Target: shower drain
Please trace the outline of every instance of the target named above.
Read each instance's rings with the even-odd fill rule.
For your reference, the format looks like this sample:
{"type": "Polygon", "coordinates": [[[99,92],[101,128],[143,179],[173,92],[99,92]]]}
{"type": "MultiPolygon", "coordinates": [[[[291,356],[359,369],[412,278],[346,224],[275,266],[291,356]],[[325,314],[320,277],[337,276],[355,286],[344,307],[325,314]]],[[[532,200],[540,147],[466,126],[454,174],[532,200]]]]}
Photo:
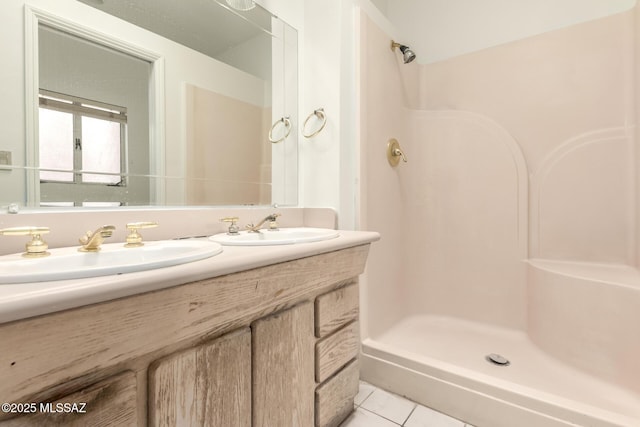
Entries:
{"type": "Polygon", "coordinates": [[[492,353],[485,357],[488,362],[501,366],[506,366],[510,365],[510,361],[506,358],[498,354],[492,353]]]}

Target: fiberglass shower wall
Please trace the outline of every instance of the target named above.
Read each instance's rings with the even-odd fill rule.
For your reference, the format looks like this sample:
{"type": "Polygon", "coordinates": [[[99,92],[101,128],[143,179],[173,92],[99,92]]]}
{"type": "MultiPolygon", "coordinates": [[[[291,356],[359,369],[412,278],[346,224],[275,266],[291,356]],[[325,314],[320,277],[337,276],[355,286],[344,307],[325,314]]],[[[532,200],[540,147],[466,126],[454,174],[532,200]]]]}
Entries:
{"type": "Polygon", "coordinates": [[[373,337],[409,315],[449,316],[522,330],[527,328],[527,286],[524,259],[531,258],[635,265],[635,95],[634,58],[636,9],[627,11],[424,65],[417,62],[430,53],[416,50],[419,60],[406,66],[389,48],[390,37],[365,15],[360,15],[361,57],[361,124],[364,228],[381,231],[383,240],[372,248],[367,273],[366,306],[377,315],[367,317],[365,333],[373,337]],[[392,169],[386,161],[385,149],[388,138],[398,138],[409,162],[392,169]]]}

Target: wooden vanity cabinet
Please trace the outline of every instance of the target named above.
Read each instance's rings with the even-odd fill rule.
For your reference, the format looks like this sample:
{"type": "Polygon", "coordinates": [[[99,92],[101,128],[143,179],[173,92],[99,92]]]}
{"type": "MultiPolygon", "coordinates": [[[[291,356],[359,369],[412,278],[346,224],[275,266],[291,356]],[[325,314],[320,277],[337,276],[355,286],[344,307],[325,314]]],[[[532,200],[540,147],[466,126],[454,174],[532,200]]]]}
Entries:
{"type": "Polygon", "coordinates": [[[203,426],[334,427],[352,411],[358,382],[357,277],[363,272],[369,244],[345,249],[235,273],[161,290],[0,325],[0,402],[35,403],[39,410],[32,414],[0,413],[0,427],[29,426],[203,426]],[[85,413],[45,412],[39,405],[66,403],[85,404],[85,413]]]}
{"type": "Polygon", "coordinates": [[[185,350],[152,363],[149,369],[149,425],[154,427],[197,426],[215,427],[222,426],[251,427],[251,332],[248,327],[201,345],[185,350]]]}

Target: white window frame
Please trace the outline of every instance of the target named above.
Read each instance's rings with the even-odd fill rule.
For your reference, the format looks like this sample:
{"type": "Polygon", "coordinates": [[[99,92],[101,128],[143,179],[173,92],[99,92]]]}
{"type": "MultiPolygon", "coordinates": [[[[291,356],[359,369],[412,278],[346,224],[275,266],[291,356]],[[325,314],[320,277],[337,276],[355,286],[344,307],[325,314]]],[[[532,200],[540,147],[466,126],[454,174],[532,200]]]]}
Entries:
{"type": "Polygon", "coordinates": [[[127,187],[127,165],[126,156],[127,150],[126,143],[127,133],[126,129],[127,119],[127,107],[118,106],[42,89],[40,88],[39,107],[71,114],[73,118],[73,141],[68,141],[73,151],[73,181],[65,181],[39,178],[41,183],[50,182],[56,182],[70,185],[79,184],[127,187]],[[102,174],[98,171],[85,171],[82,162],[82,153],[84,141],[82,141],[82,117],[90,117],[113,122],[120,123],[120,165],[119,182],[111,184],[87,181],[83,180],[84,174],[102,174]]]}

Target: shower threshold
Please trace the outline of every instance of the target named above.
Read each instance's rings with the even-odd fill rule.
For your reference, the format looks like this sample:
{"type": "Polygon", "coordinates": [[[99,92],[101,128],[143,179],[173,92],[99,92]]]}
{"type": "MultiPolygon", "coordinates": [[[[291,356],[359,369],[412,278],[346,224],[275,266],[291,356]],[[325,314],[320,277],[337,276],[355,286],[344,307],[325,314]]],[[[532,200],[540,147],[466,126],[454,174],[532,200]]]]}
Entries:
{"type": "Polygon", "coordinates": [[[477,426],[533,427],[591,425],[602,427],[640,426],[640,396],[632,391],[604,381],[574,368],[546,354],[533,344],[523,332],[453,318],[437,316],[414,316],[403,320],[381,335],[363,340],[361,371],[362,379],[477,426]],[[509,367],[486,362],[488,354],[509,355],[509,367]]]}

